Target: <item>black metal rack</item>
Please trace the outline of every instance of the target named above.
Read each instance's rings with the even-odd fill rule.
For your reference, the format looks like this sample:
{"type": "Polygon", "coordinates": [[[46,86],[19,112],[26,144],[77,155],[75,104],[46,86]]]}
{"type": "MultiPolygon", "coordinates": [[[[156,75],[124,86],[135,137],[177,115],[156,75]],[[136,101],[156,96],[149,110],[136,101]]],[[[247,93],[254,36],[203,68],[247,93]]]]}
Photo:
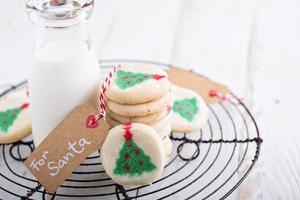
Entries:
{"type": "MultiPolygon", "coordinates": [[[[174,146],[171,158],[166,166],[162,177],[151,185],[134,188],[125,188],[114,183],[105,173],[101,165],[99,157],[99,152],[95,152],[90,156],[80,166],[61,186],[55,194],[49,194],[43,188],[39,186],[37,181],[26,169],[23,162],[34,148],[33,142],[30,137],[20,142],[0,146],[0,167],[5,170],[0,171],[0,200],[4,195],[12,197],[10,199],[18,199],[24,196],[30,191],[33,193],[30,199],[99,199],[99,197],[106,199],[210,199],[224,199],[230,196],[244,180],[251,171],[259,156],[262,140],[260,137],[257,125],[252,115],[246,106],[241,102],[237,105],[227,102],[221,102],[216,104],[208,105],[210,112],[210,116],[207,125],[198,133],[189,134],[179,133],[171,133],[171,139],[173,140],[174,146]]],[[[150,63],[165,68],[171,67],[165,64],[141,61],[123,60],[114,60],[110,61],[100,62],[101,67],[105,75],[116,63],[126,63],[139,62],[150,63]]],[[[3,93],[0,97],[27,84],[23,81],[20,85],[13,86],[3,93]]]]}

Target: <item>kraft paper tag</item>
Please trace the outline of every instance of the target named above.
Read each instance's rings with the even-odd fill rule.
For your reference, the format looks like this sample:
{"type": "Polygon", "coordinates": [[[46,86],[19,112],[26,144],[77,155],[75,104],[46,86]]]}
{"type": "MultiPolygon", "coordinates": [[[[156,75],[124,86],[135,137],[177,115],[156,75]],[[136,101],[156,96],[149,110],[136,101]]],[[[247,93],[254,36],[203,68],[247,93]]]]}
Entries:
{"type": "Polygon", "coordinates": [[[218,102],[220,100],[216,97],[211,97],[209,94],[211,90],[215,90],[219,92],[224,95],[228,94],[229,90],[227,86],[220,84],[209,79],[199,74],[193,73],[193,72],[178,68],[174,67],[171,67],[168,71],[169,80],[176,85],[186,88],[190,89],[196,92],[204,99],[206,103],[210,103],[210,104],[218,102]]]}
{"type": "Polygon", "coordinates": [[[88,123],[90,118],[98,112],[91,106],[85,105],[76,107],[46,138],[32,153],[25,162],[26,166],[48,192],[54,193],[57,189],[72,172],[84,161],[87,156],[100,147],[103,141],[104,141],[109,130],[109,126],[103,118],[93,123],[88,123]]]}

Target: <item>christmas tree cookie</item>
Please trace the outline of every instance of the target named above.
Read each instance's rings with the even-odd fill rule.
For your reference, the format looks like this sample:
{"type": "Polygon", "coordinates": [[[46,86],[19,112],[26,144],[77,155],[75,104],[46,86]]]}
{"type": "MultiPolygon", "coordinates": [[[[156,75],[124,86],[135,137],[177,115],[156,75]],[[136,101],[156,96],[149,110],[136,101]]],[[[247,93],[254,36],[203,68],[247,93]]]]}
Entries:
{"type": "Polygon", "coordinates": [[[117,183],[124,186],[138,186],[150,184],[156,180],[161,176],[166,155],[163,143],[153,128],[143,124],[135,123],[127,124],[119,125],[110,130],[107,137],[102,146],[100,152],[100,156],[103,168],[108,175],[110,177],[117,183]]]}
{"type": "Polygon", "coordinates": [[[21,91],[17,91],[9,95],[5,98],[0,101],[0,143],[12,143],[20,140],[31,133],[31,124],[29,104],[29,99],[27,95],[27,90],[23,89],[21,91]]]}
{"type": "Polygon", "coordinates": [[[173,85],[172,88],[172,92],[174,99],[174,104],[172,109],[173,111],[171,119],[172,131],[179,132],[191,132],[199,130],[203,127],[207,120],[208,116],[208,109],[205,102],[203,100],[198,94],[190,90],[173,85]]]}
{"type": "Polygon", "coordinates": [[[115,74],[112,79],[109,87],[106,91],[105,94],[108,99],[115,102],[119,104],[128,104],[130,105],[135,104],[139,104],[157,100],[164,96],[170,88],[170,83],[167,76],[166,72],[159,68],[151,65],[139,64],[128,64],[121,67],[115,74]]]}

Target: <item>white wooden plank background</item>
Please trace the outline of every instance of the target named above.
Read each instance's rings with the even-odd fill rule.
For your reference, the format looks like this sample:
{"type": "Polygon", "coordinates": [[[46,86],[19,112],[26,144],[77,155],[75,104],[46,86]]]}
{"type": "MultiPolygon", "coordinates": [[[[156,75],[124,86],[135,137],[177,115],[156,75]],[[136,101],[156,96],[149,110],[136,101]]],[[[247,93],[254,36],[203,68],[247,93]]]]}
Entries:
{"type": "MultiPolygon", "coordinates": [[[[299,117],[300,109],[299,105],[300,65],[300,0],[294,0],[146,0],[142,1],[138,0],[96,0],[96,10],[91,22],[91,28],[97,54],[100,59],[125,58],[157,61],[170,63],[192,69],[228,85],[235,92],[241,96],[245,96],[258,122],[264,142],[260,159],[255,169],[241,187],[238,196],[242,199],[300,199],[300,154],[299,117]]],[[[1,4],[0,9],[0,89],[9,83],[17,82],[26,78],[28,69],[27,60],[30,54],[34,36],[32,26],[26,16],[24,9],[24,1],[14,1],[0,0],[1,4]]]]}

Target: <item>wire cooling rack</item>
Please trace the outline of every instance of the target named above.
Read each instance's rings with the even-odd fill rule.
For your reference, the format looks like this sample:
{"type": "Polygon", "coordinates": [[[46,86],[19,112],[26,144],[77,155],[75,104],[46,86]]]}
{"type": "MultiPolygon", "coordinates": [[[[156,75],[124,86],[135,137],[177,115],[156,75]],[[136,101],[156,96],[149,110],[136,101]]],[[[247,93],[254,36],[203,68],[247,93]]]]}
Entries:
{"type": "MultiPolygon", "coordinates": [[[[99,151],[95,152],[86,159],[61,186],[55,194],[48,193],[39,185],[37,181],[26,169],[23,162],[34,149],[34,147],[31,136],[19,142],[0,146],[0,198],[19,199],[27,194],[32,194],[31,199],[144,199],[224,199],[228,197],[234,197],[234,192],[245,179],[251,171],[259,156],[262,139],[260,138],[258,128],[253,117],[245,105],[240,100],[239,104],[233,104],[229,102],[222,102],[208,105],[210,112],[208,123],[201,131],[192,134],[178,133],[172,133],[170,137],[173,141],[173,151],[168,163],[165,167],[162,177],[151,185],[134,188],[125,188],[113,182],[105,173],[101,165],[99,157],[99,151]]],[[[103,76],[108,73],[115,64],[124,63],[149,63],[167,69],[170,65],[152,62],[125,60],[100,61],[103,76]]],[[[2,97],[15,90],[26,86],[27,82],[25,81],[17,85],[12,86],[3,92],[0,97],[2,97]]]]}

